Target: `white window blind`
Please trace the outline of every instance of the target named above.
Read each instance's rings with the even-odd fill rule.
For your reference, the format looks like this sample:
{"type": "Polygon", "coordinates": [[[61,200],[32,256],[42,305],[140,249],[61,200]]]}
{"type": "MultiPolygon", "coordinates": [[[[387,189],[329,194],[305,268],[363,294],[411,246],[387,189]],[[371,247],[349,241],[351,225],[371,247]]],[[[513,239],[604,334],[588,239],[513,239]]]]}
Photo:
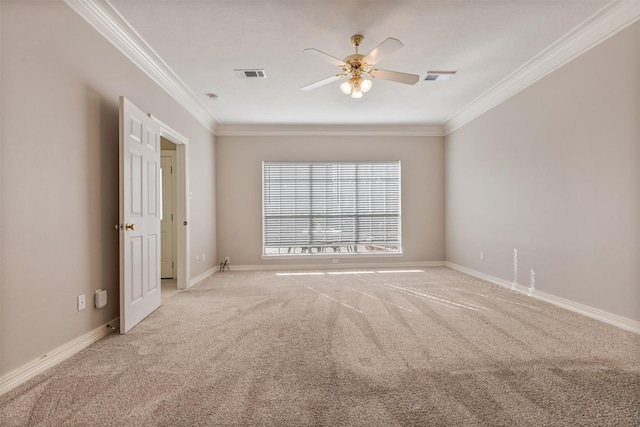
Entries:
{"type": "Polygon", "coordinates": [[[401,241],[400,212],[400,161],[387,161],[383,162],[263,162],[264,254],[313,252],[400,252],[401,241]]]}

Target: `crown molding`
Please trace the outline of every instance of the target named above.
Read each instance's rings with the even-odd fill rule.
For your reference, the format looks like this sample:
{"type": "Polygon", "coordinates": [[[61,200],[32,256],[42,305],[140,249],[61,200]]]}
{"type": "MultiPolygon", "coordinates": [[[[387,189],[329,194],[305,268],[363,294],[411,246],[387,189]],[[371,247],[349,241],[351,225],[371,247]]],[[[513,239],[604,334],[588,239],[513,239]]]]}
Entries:
{"type": "Polygon", "coordinates": [[[107,0],[64,0],[65,3],[126,56],[181,105],[206,128],[214,133],[217,125],[217,121],[187,86],[160,57],[115,9],[107,0]]]}
{"type": "Polygon", "coordinates": [[[634,0],[614,0],[539,54],[446,120],[443,126],[445,136],[475,119],[573,59],[627,27],[640,19],[640,1],[634,0]]]}
{"type": "Polygon", "coordinates": [[[444,136],[444,130],[442,126],[438,125],[217,125],[215,135],[218,136],[444,136]]]}

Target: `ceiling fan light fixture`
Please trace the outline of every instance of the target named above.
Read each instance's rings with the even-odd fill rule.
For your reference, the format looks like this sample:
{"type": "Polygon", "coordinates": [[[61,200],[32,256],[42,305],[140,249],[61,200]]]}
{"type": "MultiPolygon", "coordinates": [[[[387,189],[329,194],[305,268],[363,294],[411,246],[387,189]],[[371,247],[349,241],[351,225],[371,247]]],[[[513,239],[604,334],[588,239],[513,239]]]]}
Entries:
{"type": "Polygon", "coordinates": [[[340,88],[343,93],[347,95],[350,95],[353,89],[351,79],[350,79],[340,84],[340,88]]]}
{"type": "Polygon", "coordinates": [[[372,85],[372,81],[368,79],[362,79],[360,83],[360,88],[363,93],[365,93],[369,91],[371,89],[372,85]]]}
{"type": "Polygon", "coordinates": [[[371,80],[366,79],[361,76],[361,74],[353,74],[347,81],[343,82],[340,86],[341,91],[345,94],[350,96],[355,99],[362,98],[364,94],[370,90],[372,86],[371,80]]]}
{"type": "Polygon", "coordinates": [[[360,89],[359,87],[355,87],[352,93],[351,94],[351,98],[357,99],[363,97],[363,93],[360,89]]]}

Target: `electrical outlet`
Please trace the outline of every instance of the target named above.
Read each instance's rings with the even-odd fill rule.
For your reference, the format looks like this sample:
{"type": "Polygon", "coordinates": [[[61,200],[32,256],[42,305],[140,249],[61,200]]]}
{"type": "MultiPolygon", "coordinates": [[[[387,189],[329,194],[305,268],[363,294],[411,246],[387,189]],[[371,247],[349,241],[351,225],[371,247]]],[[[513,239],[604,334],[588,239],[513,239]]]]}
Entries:
{"type": "Polygon", "coordinates": [[[202,256],[202,260],[204,263],[205,259],[205,255],[203,252],[202,256]]]}
{"type": "Polygon", "coordinates": [[[83,295],[79,295],[77,298],[77,310],[78,312],[86,309],[86,298],[84,294],[83,295]]]}
{"type": "Polygon", "coordinates": [[[196,256],[196,263],[199,263],[200,261],[200,257],[198,256],[196,256]]]}
{"type": "Polygon", "coordinates": [[[480,260],[484,260],[484,252],[480,252],[480,260]]]}

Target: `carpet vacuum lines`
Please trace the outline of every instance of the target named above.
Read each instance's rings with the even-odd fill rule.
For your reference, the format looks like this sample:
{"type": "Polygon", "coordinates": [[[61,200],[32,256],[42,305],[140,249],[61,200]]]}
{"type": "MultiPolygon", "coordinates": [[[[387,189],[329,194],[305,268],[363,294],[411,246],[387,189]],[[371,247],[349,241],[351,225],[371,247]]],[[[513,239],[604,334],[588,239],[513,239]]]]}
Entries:
{"type": "MultiPolygon", "coordinates": [[[[452,287],[446,283],[460,283],[459,279],[458,281],[445,282],[441,283],[430,281],[420,283],[430,285],[439,289],[453,289],[468,293],[490,298],[490,297],[485,295],[468,291],[458,288],[452,287]]],[[[426,293],[426,291],[419,291],[414,288],[408,286],[406,287],[399,287],[410,292],[416,292],[421,295],[428,297],[438,298],[439,299],[453,304],[457,304],[456,303],[447,299],[444,296],[431,293],[426,293]]],[[[459,304],[467,305],[469,306],[487,310],[491,310],[490,308],[468,302],[458,301],[459,304]]],[[[535,308],[530,306],[506,300],[503,301],[512,303],[518,305],[522,305],[526,307],[535,308]]],[[[425,272],[420,270],[408,270],[411,272],[425,272]]],[[[384,283],[390,286],[398,286],[387,283],[384,283]]],[[[477,284],[474,281],[473,285],[477,284]]],[[[497,298],[495,299],[502,300],[497,298]]]]}
{"type": "MultiPolygon", "coordinates": [[[[426,292],[426,291],[419,292],[416,290],[412,288],[404,288],[410,290],[417,292],[421,295],[436,298],[453,303],[454,303],[444,297],[444,296],[426,292]]],[[[458,303],[460,304],[467,305],[471,307],[475,307],[479,309],[488,310],[492,311],[491,310],[491,309],[486,307],[468,302],[459,301],[458,303]]]]}
{"type": "MultiPolygon", "coordinates": [[[[316,272],[312,273],[308,272],[300,273],[277,273],[278,276],[284,276],[297,282],[297,280],[290,276],[314,276],[322,279],[325,281],[324,286],[335,287],[339,287],[344,289],[348,289],[359,294],[381,301],[382,303],[391,305],[408,312],[415,313],[412,310],[402,306],[375,296],[340,283],[340,279],[330,276],[341,276],[348,275],[350,276],[364,274],[375,274],[375,271],[342,271],[340,272],[332,272],[324,273],[316,272]]],[[[365,313],[350,305],[307,285],[298,282],[298,284],[320,294],[360,313],[365,313]]]]}
{"type": "Polygon", "coordinates": [[[486,307],[476,306],[480,308],[474,308],[471,304],[464,304],[455,302],[442,298],[435,297],[430,295],[419,292],[412,289],[390,284],[391,283],[374,283],[362,280],[364,284],[365,283],[372,284],[376,286],[384,287],[395,290],[399,292],[411,295],[421,299],[445,306],[446,307],[454,309],[465,309],[474,311],[478,312],[482,309],[490,310],[486,307]]]}
{"type": "Polygon", "coordinates": [[[297,280],[292,277],[289,277],[290,280],[300,286],[308,289],[319,294],[320,295],[331,300],[340,304],[343,306],[355,311],[361,314],[365,314],[362,311],[333,297],[319,291],[309,286],[304,284],[297,280]]]}
{"type": "Polygon", "coordinates": [[[376,284],[377,286],[381,286],[393,289],[399,292],[407,294],[412,295],[420,299],[446,306],[446,307],[459,310],[463,309],[472,310],[478,312],[481,310],[466,305],[457,303],[444,299],[430,296],[416,291],[398,286],[386,283],[384,284],[376,284]]]}
{"type": "MultiPolygon", "coordinates": [[[[412,289],[389,284],[385,282],[385,287],[389,287],[395,291],[411,295],[430,302],[442,305],[449,308],[458,309],[464,308],[479,311],[479,310],[472,308],[473,304],[469,303],[464,304],[451,301],[441,298],[421,293],[412,289]]],[[[369,272],[366,273],[389,273],[424,273],[424,270],[379,270],[381,271],[369,272]]],[[[363,293],[354,289],[341,284],[337,280],[327,277],[323,277],[330,284],[348,288],[354,291],[363,293]]],[[[356,277],[361,275],[357,273],[355,279],[370,286],[371,282],[361,277],[356,277]]],[[[482,309],[489,309],[485,307],[476,306],[482,309]]],[[[372,275],[367,277],[373,280],[372,275]]],[[[389,304],[396,305],[393,303],[389,302],[389,304]]],[[[385,301],[377,297],[376,298],[385,301]]]]}
{"type": "Polygon", "coordinates": [[[385,304],[391,305],[403,310],[413,313],[415,312],[410,309],[405,307],[386,300],[384,299],[356,289],[352,287],[342,284],[341,281],[345,279],[340,279],[337,277],[331,277],[336,276],[370,274],[376,274],[376,271],[345,271],[341,272],[328,272],[329,277],[323,277],[328,283],[328,285],[337,286],[348,289],[359,294],[378,300],[385,304]]]}
{"type": "Polygon", "coordinates": [[[483,287],[488,289],[493,292],[498,292],[512,294],[521,294],[510,289],[498,286],[470,277],[462,279],[438,282],[425,282],[428,284],[432,284],[442,288],[455,290],[480,296],[486,298],[490,298],[494,300],[525,307],[535,310],[539,310],[539,308],[534,306],[492,296],[474,292],[451,286],[450,283],[456,284],[456,285],[461,283],[476,287],[483,287]]]}
{"type": "Polygon", "coordinates": [[[380,301],[383,303],[388,304],[411,313],[415,313],[412,310],[397,304],[385,300],[374,295],[369,294],[358,290],[354,288],[344,285],[341,286],[344,288],[346,288],[353,291],[363,295],[380,301]]]}
{"type": "MultiPolygon", "coordinates": [[[[382,285],[384,284],[373,283],[367,280],[362,277],[356,277],[356,281],[357,280],[366,285],[374,285],[389,288],[395,291],[400,293],[404,293],[433,303],[442,305],[448,308],[460,310],[461,308],[450,305],[456,303],[450,303],[445,300],[440,301],[436,298],[418,295],[410,289],[407,289],[393,285],[388,284],[382,285]]],[[[342,285],[336,282],[335,284],[342,287],[347,287],[344,285],[342,285]]],[[[330,284],[335,282],[329,281],[330,284]]],[[[377,272],[382,274],[382,271],[377,272]]]]}
{"type": "Polygon", "coordinates": [[[502,302],[504,302],[528,308],[534,310],[539,310],[539,308],[531,305],[521,303],[500,298],[495,297],[490,295],[487,295],[466,290],[458,288],[453,287],[449,287],[449,289],[455,290],[457,291],[471,294],[486,298],[490,298],[490,299],[502,302]]]}

